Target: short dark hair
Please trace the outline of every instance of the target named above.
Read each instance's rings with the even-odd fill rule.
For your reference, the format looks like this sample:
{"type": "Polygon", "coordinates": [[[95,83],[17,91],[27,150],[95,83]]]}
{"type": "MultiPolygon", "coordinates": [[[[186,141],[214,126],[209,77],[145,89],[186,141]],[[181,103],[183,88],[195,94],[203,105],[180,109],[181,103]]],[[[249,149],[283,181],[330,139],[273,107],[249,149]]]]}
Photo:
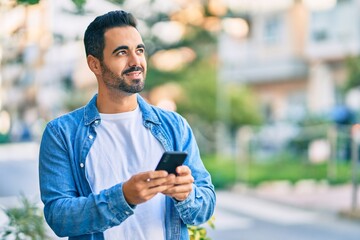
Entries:
{"type": "Polygon", "coordinates": [[[118,10],[116,11],[112,11],[105,14],[97,17],[90,23],[85,32],[84,38],[84,42],[86,54],[86,56],[91,55],[97,58],[101,61],[103,60],[103,52],[105,45],[105,39],[104,35],[107,30],[114,27],[128,26],[137,27],[137,23],[135,17],[130,13],[126,12],[122,10],[118,10]]]}

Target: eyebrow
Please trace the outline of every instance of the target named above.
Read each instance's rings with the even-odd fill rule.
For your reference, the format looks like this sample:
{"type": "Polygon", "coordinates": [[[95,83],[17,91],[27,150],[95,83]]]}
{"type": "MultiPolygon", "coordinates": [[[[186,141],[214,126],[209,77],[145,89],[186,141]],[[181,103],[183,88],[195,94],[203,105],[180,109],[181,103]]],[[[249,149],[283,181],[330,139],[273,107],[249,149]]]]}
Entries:
{"type": "MultiPolygon", "coordinates": [[[[120,45],[122,46],[119,46],[115,49],[113,50],[112,54],[113,54],[119,51],[120,50],[126,49],[127,51],[129,48],[129,47],[125,45],[120,45]]],[[[141,48],[145,49],[145,45],[143,44],[138,44],[136,48],[136,49],[141,48]]]]}

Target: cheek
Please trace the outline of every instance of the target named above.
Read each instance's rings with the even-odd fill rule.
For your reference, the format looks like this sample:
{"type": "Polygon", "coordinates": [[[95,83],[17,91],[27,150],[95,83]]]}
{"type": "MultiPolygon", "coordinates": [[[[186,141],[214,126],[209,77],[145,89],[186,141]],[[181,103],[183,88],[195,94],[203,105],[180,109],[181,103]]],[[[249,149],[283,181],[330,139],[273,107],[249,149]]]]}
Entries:
{"type": "Polygon", "coordinates": [[[123,71],[128,67],[125,66],[127,65],[120,61],[116,61],[118,62],[113,62],[111,66],[110,66],[113,73],[115,73],[119,75],[121,75],[123,71]]]}
{"type": "Polygon", "coordinates": [[[144,58],[141,63],[141,64],[145,71],[146,71],[147,67],[147,62],[145,58],[144,58]]]}

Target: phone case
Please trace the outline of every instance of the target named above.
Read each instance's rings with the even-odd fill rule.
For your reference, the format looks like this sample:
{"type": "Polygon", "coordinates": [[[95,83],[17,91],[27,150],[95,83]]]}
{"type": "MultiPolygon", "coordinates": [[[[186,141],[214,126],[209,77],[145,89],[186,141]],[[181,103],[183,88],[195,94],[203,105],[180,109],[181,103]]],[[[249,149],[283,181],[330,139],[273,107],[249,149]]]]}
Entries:
{"type": "Polygon", "coordinates": [[[162,156],[155,170],[164,170],[168,172],[170,174],[175,174],[176,176],[176,171],[175,171],[178,166],[182,165],[185,160],[187,156],[187,153],[185,152],[165,152],[162,156]]]}

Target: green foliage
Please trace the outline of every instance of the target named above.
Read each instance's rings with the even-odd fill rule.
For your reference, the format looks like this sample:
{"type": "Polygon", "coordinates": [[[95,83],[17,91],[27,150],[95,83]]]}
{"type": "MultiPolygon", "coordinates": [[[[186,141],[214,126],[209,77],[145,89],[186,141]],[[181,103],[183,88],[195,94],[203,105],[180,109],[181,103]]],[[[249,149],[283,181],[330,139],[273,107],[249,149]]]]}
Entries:
{"type": "Polygon", "coordinates": [[[310,163],[306,158],[289,154],[279,154],[264,162],[258,162],[254,160],[247,163],[237,164],[234,160],[230,160],[225,158],[217,158],[213,156],[208,156],[203,158],[204,163],[211,176],[216,189],[223,189],[231,186],[235,183],[237,178],[250,186],[256,186],[261,183],[267,181],[287,180],[294,183],[300,180],[308,179],[321,180],[328,180],[332,184],[339,184],[349,182],[351,179],[351,163],[342,161],[336,164],[337,174],[335,179],[327,179],[328,167],[328,163],[314,164],[310,163]],[[236,176],[236,168],[239,168],[239,173],[246,173],[246,176],[236,176]]]}
{"type": "Polygon", "coordinates": [[[262,122],[261,113],[258,103],[255,98],[251,91],[245,86],[235,86],[237,85],[232,86],[230,85],[229,91],[230,105],[231,109],[230,110],[230,127],[233,129],[237,129],[241,125],[258,125],[262,122]]]}
{"type": "Polygon", "coordinates": [[[200,62],[193,65],[183,72],[181,85],[183,86],[185,95],[182,102],[178,102],[178,110],[181,114],[188,115],[195,115],[200,117],[203,121],[208,122],[213,122],[217,120],[216,111],[216,67],[212,64],[208,62],[200,62]]]}
{"type": "MultiPolygon", "coordinates": [[[[211,240],[211,239],[207,237],[207,231],[204,227],[198,226],[188,226],[188,230],[190,238],[190,240],[211,240]]],[[[215,224],[214,223],[215,219],[214,216],[206,223],[213,229],[215,228],[215,224]]]]}
{"type": "Polygon", "coordinates": [[[360,56],[355,56],[357,57],[349,57],[346,62],[347,69],[348,73],[347,81],[345,85],[345,90],[351,89],[351,88],[360,86],[360,56]]]}
{"type": "Polygon", "coordinates": [[[119,5],[123,4],[125,0],[109,0],[107,1],[112,2],[116,4],[121,4],[119,5]]]}
{"type": "Polygon", "coordinates": [[[225,117],[228,121],[229,126],[235,128],[244,124],[257,124],[261,123],[260,112],[257,107],[257,103],[249,89],[245,87],[234,84],[228,86],[223,84],[218,85],[217,72],[217,68],[215,63],[208,60],[198,61],[181,73],[183,74],[180,83],[183,86],[185,95],[182,102],[178,102],[178,112],[184,115],[193,115],[198,116],[199,119],[208,123],[213,123],[217,121],[222,121],[225,117]],[[217,99],[218,90],[224,90],[226,101],[230,109],[227,111],[228,117],[218,113],[217,99]]]}
{"type": "Polygon", "coordinates": [[[25,239],[38,240],[48,239],[46,232],[42,210],[36,206],[36,204],[32,203],[24,196],[22,196],[21,199],[22,206],[20,207],[5,209],[4,211],[7,216],[9,220],[8,225],[0,229],[0,239],[4,240],[9,239],[21,240],[25,239]]]}
{"type": "Polygon", "coordinates": [[[214,156],[207,156],[202,158],[205,166],[211,175],[212,181],[216,189],[224,189],[231,186],[232,185],[236,182],[236,162],[230,159],[221,159],[217,158],[214,156]]]}
{"type": "Polygon", "coordinates": [[[38,4],[40,0],[17,0],[17,3],[20,4],[26,4],[31,5],[38,4]]]}
{"type": "Polygon", "coordinates": [[[155,87],[169,82],[179,82],[183,80],[182,72],[164,72],[160,71],[153,67],[152,68],[151,62],[149,62],[146,79],[145,90],[150,90],[155,87]]]}
{"type": "MultiPolygon", "coordinates": [[[[273,162],[268,164],[260,163],[250,163],[249,181],[249,185],[255,186],[265,181],[287,180],[294,183],[300,180],[308,179],[319,180],[328,180],[327,177],[328,166],[326,163],[318,164],[312,164],[308,162],[292,161],[281,161],[277,162],[273,162]]],[[[349,182],[351,178],[351,172],[350,165],[346,163],[342,163],[337,165],[337,178],[331,180],[330,184],[339,184],[349,182]]]]}
{"type": "Polygon", "coordinates": [[[74,4],[79,14],[83,14],[84,13],[84,9],[86,2],[86,0],[72,0],[72,1],[74,4]]]}

